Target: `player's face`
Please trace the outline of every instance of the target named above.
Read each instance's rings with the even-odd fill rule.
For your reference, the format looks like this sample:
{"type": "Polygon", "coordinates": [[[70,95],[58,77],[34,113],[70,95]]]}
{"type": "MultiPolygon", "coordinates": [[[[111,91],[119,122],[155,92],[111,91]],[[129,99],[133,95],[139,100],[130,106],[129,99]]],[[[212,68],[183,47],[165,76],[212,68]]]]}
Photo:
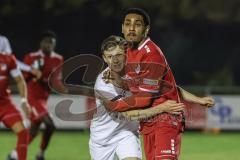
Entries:
{"type": "Polygon", "coordinates": [[[53,50],[54,51],[56,44],[56,39],[51,37],[45,37],[47,38],[43,38],[40,44],[40,47],[42,51],[46,54],[50,54],[53,50]]]}
{"type": "Polygon", "coordinates": [[[108,51],[104,51],[103,57],[105,62],[106,62],[111,70],[119,73],[120,72],[123,70],[125,63],[126,57],[124,49],[121,48],[123,47],[115,46],[117,47],[112,50],[108,51]]]}
{"type": "Polygon", "coordinates": [[[128,42],[139,43],[145,38],[146,33],[148,29],[146,28],[149,28],[145,26],[144,21],[142,16],[137,14],[127,14],[122,25],[122,32],[124,36],[124,37],[128,42]]]}

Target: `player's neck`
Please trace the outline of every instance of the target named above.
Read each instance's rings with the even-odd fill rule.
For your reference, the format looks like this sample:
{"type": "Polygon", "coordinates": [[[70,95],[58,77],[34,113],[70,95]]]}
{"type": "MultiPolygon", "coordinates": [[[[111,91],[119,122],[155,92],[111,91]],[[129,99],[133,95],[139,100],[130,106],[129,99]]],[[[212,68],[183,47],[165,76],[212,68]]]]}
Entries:
{"type": "Polygon", "coordinates": [[[44,55],[49,56],[51,56],[55,53],[53,52],[55,51],[47,52],[42,51],[44,55]]]}

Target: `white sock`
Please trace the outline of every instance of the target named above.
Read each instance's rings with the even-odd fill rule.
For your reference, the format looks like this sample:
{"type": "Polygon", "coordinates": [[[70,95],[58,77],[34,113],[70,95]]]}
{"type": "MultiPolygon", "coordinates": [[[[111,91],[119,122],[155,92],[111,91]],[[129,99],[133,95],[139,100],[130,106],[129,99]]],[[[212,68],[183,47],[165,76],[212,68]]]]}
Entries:
{"type": "Polygon", "coordinates": [[[15,149],[11,151],[13,152],[10,153],[11,158],[16,159],[18,159],[17,151],[15,149]]]}

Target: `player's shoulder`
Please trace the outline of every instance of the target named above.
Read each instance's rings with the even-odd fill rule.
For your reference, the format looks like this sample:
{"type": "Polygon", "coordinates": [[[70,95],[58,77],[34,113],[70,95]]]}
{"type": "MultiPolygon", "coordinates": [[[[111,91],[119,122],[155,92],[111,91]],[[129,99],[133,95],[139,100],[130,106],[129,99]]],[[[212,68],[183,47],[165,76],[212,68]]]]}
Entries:
{"type": "Polygon", "coordinates": [[[39,50],[37,51],[31,52],[27,54],[26,53],[26,57],[36,57],[43,56],[43,53],[39,50]]]}
{"type": "Polygon", "coordinates": [[[10,54],[3,52],[4,53],[0,53],[0,58],[2,59],[11,60],[15,60],[16,59],[14,54],[10,54]]]}
{"type": "Polygon", "coordinates": [[[155,62],[161,62],[165,61],[165,57],[162,52],[160,48],[152,41],[151,41],[149,37],[140,47],[142,48],[137,48],[142,52],[143,58],[144,61],[155,62]]]}
{"type": "Polygon", "coordinates": [[[55,52],[50,56],[55,59],[63,60],[63,56],[55,52]]]}
{"type": "Polygon", "coordinates": [[[95,82],[94,88],[99,88],[105,84],[104,80],[103,79],[104,72],[108,69],[107,68],[105,69],[99,74],[98,75],[95,82]]]}
{"type": "Polygon", "coordinates": [[[102,71],[97,77],[95,82],[94,89],[107,89],[108,88],[108,84],[104,81],[103,76],[104,78],[104,74],[109,68],[108,67],[102,71]]]}
{"type": "Polygon", "coordinates": [[[143,44],[141,44],[138,48],[139,51],[140,49],[142,53],[143,52],[144,55],[149,56],[162,56],[163,54],[161,50],[158,45],[153,42],[150,38],[147,38],[143,44]]]}
{"type": "Polygon", "coordinates": [[[7,37],[3,35],[0,34],[0,40],[7,40],[7,37]]]}

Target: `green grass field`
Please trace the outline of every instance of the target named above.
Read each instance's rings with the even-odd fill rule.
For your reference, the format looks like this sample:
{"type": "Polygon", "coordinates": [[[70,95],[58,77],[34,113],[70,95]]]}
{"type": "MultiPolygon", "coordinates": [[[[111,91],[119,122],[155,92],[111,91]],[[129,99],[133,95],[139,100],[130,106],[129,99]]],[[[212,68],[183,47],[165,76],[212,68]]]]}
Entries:
{"type": "MultiPolygon", "coordinates": [[[[222,133],[218,135],[206,134],[196,133],[198,132],[190,133],[186,132],[184,135],[183,139],[181,156],[180,160],[224,160],[228,159],[235,160],[240,160],[239,149],[239,140],[240,136],[239,133],[222,133]]],[[[56,132],[56,134],[54,135],[48,150],[46,154],[47,160],[90,160],[88,148],[88,144],[89,132],[56,132]]],[[[7,154],[14,146],[16,142],[16,136],[10,132],[0,131],[0,160],[4,160],[7,154]]],[[[37,152],[38,152],[40,136],[30,145],[29,152],[28,160],[33,160],[37,152]]]]}

